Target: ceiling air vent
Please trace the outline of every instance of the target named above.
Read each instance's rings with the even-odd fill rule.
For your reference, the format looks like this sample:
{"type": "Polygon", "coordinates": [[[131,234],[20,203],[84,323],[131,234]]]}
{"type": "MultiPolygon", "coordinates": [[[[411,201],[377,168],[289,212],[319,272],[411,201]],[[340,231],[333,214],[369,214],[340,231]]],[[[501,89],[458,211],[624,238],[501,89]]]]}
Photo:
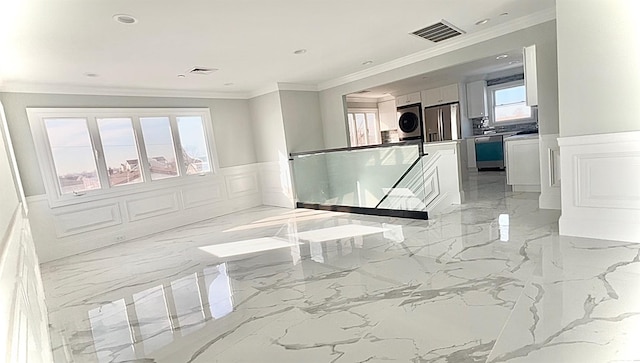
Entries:
{"type": "Polygon", "coordinates": [[[194,67],[187,72],[191,74],[208,75],[218,70],[214,68],[198,67],[194,67]]]}
{"type": "Polygon", "coordinates": [[[436,43],[453,37],[458,36],[465,32],[442,19],[439,23],[434,24],[413,32],[412,34],[417,36],[431,41],[436,43]]]}
{"type": "Polygon", "coordinates": [[[364,94],[372,92],[369,90],[363,90],[361,91],[356,92],[353,94],[364,94]]]}

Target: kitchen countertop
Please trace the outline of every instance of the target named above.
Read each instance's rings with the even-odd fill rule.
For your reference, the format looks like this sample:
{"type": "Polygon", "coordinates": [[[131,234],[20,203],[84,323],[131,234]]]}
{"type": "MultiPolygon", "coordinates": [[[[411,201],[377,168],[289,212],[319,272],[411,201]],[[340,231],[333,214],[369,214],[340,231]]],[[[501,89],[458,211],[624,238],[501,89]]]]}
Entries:
{"type": "Polygon", "coordinates": [[[481,135],[474,135],[466,137],[466,139],[474,139],[479,137],[498,136],[502,135],[503,136],[509,136],[514,135],[518,132],[516,131],[512,131],[508,132],[505,132],[493,133],[481,135]]]}

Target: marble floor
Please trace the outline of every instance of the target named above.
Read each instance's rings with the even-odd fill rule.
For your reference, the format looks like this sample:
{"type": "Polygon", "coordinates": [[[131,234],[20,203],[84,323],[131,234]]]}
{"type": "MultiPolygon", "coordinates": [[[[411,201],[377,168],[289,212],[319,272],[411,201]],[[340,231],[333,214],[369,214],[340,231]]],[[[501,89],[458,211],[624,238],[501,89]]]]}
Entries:
{"type": "Polygon", "coordinates": [[[465,188],[467,203],[426,221],[261,207],[199,223],[146,238],[43,264],[42,269],[56,362],[343,362],[640,362],[640,244],[557,236],[559,211],[538,210],[538,193],[516,193],[507,191],[503,172],[471,174],[465,188]]]}

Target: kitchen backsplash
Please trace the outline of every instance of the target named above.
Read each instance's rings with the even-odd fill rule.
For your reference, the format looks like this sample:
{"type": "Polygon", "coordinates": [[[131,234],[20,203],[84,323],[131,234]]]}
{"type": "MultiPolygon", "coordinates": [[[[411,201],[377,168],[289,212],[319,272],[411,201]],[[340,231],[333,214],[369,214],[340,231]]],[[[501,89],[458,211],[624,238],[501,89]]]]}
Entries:
{"type": "Polygon", "coordinates": [[[483,135],[487,131],[498,133],[507,132],[518,132],[523,131],[538,130],[538,122],[523,123],[507,125],[503,125],[488,127],[488,120],[482,119],[472,119],[473,125],[473,135],[483,135]]]}

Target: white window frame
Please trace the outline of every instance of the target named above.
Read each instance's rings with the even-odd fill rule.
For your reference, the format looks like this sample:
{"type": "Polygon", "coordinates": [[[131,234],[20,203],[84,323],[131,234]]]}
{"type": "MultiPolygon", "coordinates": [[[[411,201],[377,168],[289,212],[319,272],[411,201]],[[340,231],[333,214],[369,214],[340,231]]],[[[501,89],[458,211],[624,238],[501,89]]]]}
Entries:
{"type": "Polygon", "coordinates": [[[524,80],[519,80],[510,82],[498,84],[492,86],[486,87],[489,95],[489,115],[490,125],[494,126],[536,122],[537,120],[537,108],[529,106],[531,109],[531,117],[514,120],[506,121],[501,121],[497,122],[495,119],[495,92],[499,90],[520,86],[524,86],[524,80]]]}
{"type": "MultiPolygon", "coordinates": [[[[367,113],[374,113],[376,118],[376,129],[377,139],[375,143],[369,143],[365,145],[376,145],[382,143],[382,138],[380,128],[380,119],[378,109],[372,108],[351,108],[347,110],[347,120],[346,118],[347,125],[347,129],[349,133],[349,143],[351,144],[351,129],[348,116],[350,114],[361,113],[365,113],[365,127],[367,127],[366,116],[367,113]]],[[[355,122],[355,114],[354,116],[354,124],[355,122]]],[[[367,128],[367,136],[369,130],[367,128]]],[[[355,145],[349,145],[354,147],[355,145]]],[[[356,146],[362,146],[361,144],[356,146]]]]}
{"type": "Polygon", "coordinates": [[[212,179],[220,172],[209,108],[26,108],[35,146],[37,157],[50,207],[57,207],[141,193],[165,188],[178,187],[212,179]],[[101,189],[89,190],[74,194],[62,194],[57,175],[44,121],[51,118],[80,118],[87,119],[87,124],[94,151],[98,177],[101,185],[101,189]],[[142,182],[123,185],[111,186],[108,179],[108,173],[102,149],[100,137],[96,127],[98,118],[130,118],[137,143],[142,182]],[[140,118],[147,117],[169,117],[178,172],[176,177],[151,180],[147,165],[148,161],[140,124],[140,118]],[[190,116],[199,116],[202,120],[211,171],[193,175],[187,175],[181,152],[181,144],[177,130],[177,117],[187,117],[190,116]]]}

